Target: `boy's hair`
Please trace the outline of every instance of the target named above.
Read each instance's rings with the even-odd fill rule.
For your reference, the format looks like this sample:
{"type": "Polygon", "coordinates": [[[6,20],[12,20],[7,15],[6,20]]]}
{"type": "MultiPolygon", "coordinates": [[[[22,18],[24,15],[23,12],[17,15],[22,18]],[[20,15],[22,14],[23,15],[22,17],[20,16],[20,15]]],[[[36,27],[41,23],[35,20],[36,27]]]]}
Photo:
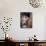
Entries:
{"type": "Polygon", "coordinates": [[[21,17],[24,16],[30,17],[30,14],[32,13],[28,12],[22,12],[20,13],[21,17]]]}

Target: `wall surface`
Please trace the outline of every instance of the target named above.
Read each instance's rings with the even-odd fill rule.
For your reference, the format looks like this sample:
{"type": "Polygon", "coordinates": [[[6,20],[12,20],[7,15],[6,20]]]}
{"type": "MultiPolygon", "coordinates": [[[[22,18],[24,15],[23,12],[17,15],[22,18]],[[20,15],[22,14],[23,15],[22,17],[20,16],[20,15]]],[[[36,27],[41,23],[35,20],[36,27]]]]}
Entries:
{"type": "MultiPolygon", "coordinates": [[[[11,30],[7,32],[13,35],[12,36],[16,38],[18,40],[28,40],[29,38],[30,37],[31,37],[35,34],[37,37],[37,39],[42,40],[46,40],[46,27],[45,29],[46,25],[46,10],[45,6],[38,8],[34,8],[30,5],[28,0],[0,0],[0,19],[1,21],[2,17],[6,16],[7,17],[12,17],[13,18],[12,22],[13,20],[12,25],[10,29],[11,30]],[[20,12],[32,12],[32,25],[33,27],[29,29],[21,29],[20,26],[20,12]]],[[[3,32],[0,28],[0,39],[4,39],[4,37],[2,37],[4,33],[3,32]],[[3,33],[3,34],[2,35],[2,33],[3,33]]]]}

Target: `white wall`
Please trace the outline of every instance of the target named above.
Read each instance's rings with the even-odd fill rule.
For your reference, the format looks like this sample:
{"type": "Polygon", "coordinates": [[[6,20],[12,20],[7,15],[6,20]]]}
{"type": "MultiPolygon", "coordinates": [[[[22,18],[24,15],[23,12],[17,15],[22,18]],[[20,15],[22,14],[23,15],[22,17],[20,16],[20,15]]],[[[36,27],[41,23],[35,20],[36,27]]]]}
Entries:
{"type": "MultiPolygon", "coordinates": [[[[29,1],[28,0],[0,0],[0,17],[6,16],[6,17],[8,16],[8,17],[13,17],[13,22],[12,22],[12,25],[10,31],[8,32],[13,35],[17,40],[26,40],[29,39],[29,37],[32,37],[35,34],[37,35],[37,39],[42,40],[46,39],[45,37],[46,35],[45,35],[46,33],[45,33],[45,30],[46,30],[45,26],[46,27],[45,24],[46,24],[45,22],[46,21],[45,19],[45,15],[46,15],[45,11],[46,12],[46,8],[43,7],[40,7],[40,8],[34,8],[30,6],[29,1]],[[32,12],[33,15],[32,15],[33,20],[32,20],[33,24],[32,25],[33,27],[31,29],[22,29],[20,28],[20,12],[32,12]],[[45,33],[45,34],[44,33],[45,33]]],[[[2,36],[0,37],[0,39],[2,39],[2,36]]],[[[0,35],[2,31],[0,32],[0,35]]]]}

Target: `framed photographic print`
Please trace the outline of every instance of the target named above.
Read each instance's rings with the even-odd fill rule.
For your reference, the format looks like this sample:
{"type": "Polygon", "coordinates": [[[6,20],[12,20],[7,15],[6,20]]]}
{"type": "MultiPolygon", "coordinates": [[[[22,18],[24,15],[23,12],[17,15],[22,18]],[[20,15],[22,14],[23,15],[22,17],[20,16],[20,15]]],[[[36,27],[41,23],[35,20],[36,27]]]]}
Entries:
{"type": "Polygon", "coordinates": [[[20,12],[20,27],[23,28],[32,28],[32,12],[20,12]]]}

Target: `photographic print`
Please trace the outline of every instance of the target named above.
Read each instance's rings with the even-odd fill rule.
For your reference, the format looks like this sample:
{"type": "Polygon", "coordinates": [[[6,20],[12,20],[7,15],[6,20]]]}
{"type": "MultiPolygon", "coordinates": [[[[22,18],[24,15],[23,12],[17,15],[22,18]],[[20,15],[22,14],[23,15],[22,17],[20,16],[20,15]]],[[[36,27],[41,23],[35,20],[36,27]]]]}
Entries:
{"type": "Polygon", "coordinates": [[[32,12],[20,12],[20,27],[23,28],[32,28],[32,12]]]}

